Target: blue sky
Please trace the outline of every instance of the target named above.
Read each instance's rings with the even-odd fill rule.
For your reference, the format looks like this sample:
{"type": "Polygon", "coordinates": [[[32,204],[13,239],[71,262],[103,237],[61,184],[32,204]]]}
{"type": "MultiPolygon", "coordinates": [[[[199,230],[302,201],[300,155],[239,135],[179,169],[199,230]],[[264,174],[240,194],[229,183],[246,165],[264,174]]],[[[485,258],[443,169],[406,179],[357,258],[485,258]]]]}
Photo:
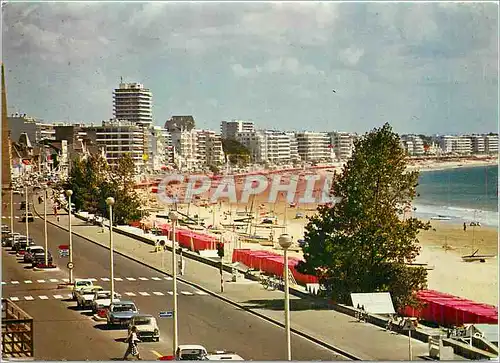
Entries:
{"type": "Polygon", "coordinates": [[[3,10],[3,59],[6,65],[9,112],[20,112],[49,121],[79,121],[97,123],[112,116],[112,90],[118,85],[121,75],[125,81],[144,83],[153,93],[155,124],[162,125],[172,115],[193,114],[199,128],[219,129],[220,120],[238,119],[253,120],[259,127],[295,130],[337,130],[363,133],[388,121],[399,133],[459,133],[496,131],[498,127],[498,6],[494,3],[262,3],[97,3],[8,3],[3,10]]]}

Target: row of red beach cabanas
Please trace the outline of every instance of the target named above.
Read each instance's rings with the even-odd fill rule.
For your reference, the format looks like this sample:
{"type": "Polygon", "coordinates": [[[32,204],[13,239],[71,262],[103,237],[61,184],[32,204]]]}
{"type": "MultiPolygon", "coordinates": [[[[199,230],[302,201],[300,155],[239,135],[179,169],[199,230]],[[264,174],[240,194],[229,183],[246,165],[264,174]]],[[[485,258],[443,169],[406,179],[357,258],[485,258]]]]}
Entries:
{"type": "MultiPolygon", "coordinates": [[[[216,243],[218,242],[218,238],[213,236],[184,229],[176,229],[176,234],[175,239],[179,244],[179,245],[192,251],[197,252],[203,250],[216,250],[216,243]]],[[[167,224],[163,224],[157,227],[162,230],[163,235],[168,236],[171,240],[171,225],[167,224]]]]}
{"type": "Polygon", "coordinates": [[[494,306],[473,301],[448,294],[432,290],[421,290],[417,295],[420,300],[424,305],[421,309],[406,307],[403,311],[404,315],[409,316],[418,317],[426,321],[434,322],[444,326],[460,326],[464,324],[498,324],[498,308],[494,306]]]}
{"type": "MultiPolygon", "coordinates": [[[[258,269],[267,273],[279,276],[283,276],[283,267],[284,265],[283,256],[268,251],[244,249],[235,249],[233,251],[232,262],[239,262],[253,269],[258,269]]],[[[303,284],[310,283],[317,283],[318,281],[317,277],[315,276],[303,274],[296,270],[296,266],[300,259],[291,256],[288,261],[288,266],[296,281],[303,284]]]]}

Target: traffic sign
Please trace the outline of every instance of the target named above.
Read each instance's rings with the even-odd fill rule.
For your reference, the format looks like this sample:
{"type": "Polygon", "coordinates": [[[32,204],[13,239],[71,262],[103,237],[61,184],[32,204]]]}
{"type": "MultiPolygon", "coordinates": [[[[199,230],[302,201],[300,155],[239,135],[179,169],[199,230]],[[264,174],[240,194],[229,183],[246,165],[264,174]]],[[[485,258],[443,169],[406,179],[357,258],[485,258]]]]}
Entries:
{"type": "Polygon", "coordinates": [[[159,315],[160,318],[172,318],[173,316],[173,311],[162,311],[164,312],[160,312],[159,315]]]}
{"type": "Polygon", "coordinates": [[[72,262],[68,262],[67,266],[69,270],[70,269],[73,269],[74,268],[74,264],[72,262]]]}
{"type": "Polygon", "coordinates": [[[67,249],[63,250],[59,250],[59,253],[60,257],[68,257],[69,255],[69,250],[67,249]]]}

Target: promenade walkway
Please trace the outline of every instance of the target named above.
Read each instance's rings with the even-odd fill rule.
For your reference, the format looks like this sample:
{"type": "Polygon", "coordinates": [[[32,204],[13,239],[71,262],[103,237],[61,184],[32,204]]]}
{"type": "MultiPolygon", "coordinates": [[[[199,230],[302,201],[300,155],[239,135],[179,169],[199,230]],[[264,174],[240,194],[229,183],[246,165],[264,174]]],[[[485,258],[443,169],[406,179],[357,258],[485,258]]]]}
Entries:
{"type": "MultiPolygon", "coordinates": [[[[364,360],[408,360],[408,338],[404,336],[395,334],[378,327],[357,321],[351,317],[332,310],[318,307],[309,301],[291,296],[291,317],[292,327],[349,352],[364,360]]],[[[242,305],[283,323],[283,300],[284,294],[280,291],[267,291],[259,283],[248,280],[234,283],[230,282],[231,275],[224,272],[225,282],[225,290],[222,295],[242,305]]],[[[114,238],[114,247],[116,251],[129,256],[157,269],[161,269],[162,260],[161,253],[153,253],[153,247],[135,239],[115,233],[114,238]]],[[[186,259],[186,271],[182,278],[200,285],[216,293],[220,292],[220,275],[218,269],[193,260],[186,259]]],[[[107,247],[109,243],[109,235],[107,230],[103,234],[100,226],[93,226],[75,217],[72,217],[73,232],[107,247]]],[[[413,358],[428,356],[428,345],[412,338],[413,358]]],[[[47,220],[68,229],[68,215],[60,215],[59,223],[54,216],[50,215],[47,220]]],[[[165,252],[164,261],[169,261],[170,252],[165,252]]],[[[166,273],[171,273],[171,268],[167,262],[166,273]]],[[[78,277],[78,266],[75,266],[75,273],[78,277]]],[[[60,241],[62,245],[67,241],[60,241]]]]}

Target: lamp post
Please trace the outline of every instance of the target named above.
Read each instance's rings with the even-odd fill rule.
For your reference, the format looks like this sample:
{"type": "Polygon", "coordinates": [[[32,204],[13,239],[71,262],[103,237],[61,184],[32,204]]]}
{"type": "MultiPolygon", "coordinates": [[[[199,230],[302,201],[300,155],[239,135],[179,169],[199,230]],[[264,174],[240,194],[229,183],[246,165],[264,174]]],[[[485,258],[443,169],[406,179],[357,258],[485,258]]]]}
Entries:
{"type": "Polygon", "coordinates": [[[289,290],[288,264],[288,248],[291,246],[292,242],[290,235],[286,234],[282,234],[278,240],[280,245],[284,251],[284,278],[285,288],[284,286],[285,294],[285,304],[284,308],[285,312],[285,329],[286,333],[287,355],[287,360],[290,361],[291,359],[291,342],[290,323],[289,290]]]}
{"type": "Polygon", "coordinates": [[[29,209],[28,196],[28,181],[26,181],[25,188],[25,217],[26,235],[27,239],[29,239],[29,233],[28,214],[29,209]]]}
{"type": "Polygon", "coordinates": [[[115,201],[113,197],[109,197],[106,199],[106,203],[109,207],[109,235],[110,257],[110,270],[111,292],[111,302],[113,302],[114,296],[114,264],[113,255],[114,251],[113,246],[113,216],[112,211],[115,201]]]}
{"type": "Polygon", "coordinates": [[[69,273],[69,283],[73,285],[73,255],[72,236],[72,220],[71,222],[72,214],[72,206],[71,197],[74,191],[70,190],[66,190],[66,195],[68,198],[68,204],[69,226],[69,261],[68,265],[69,273]]]}
{"type": "Polygon", "coordinates": [[[10,225],[11,233],[14,233],[14,215],[13,196],[13,185],[11,182],[10,189],[10,225]]]}
{"type": "Polygon", "coordinates": [[[178,342],[178,327],[177,304],[177,275],[176,252],[176,223],[178,219],[177,212],[171,211],[169,214],[169,218],[172,223],[172,252],[173,290],[173,337],[173,349],[174,355],[177,348],[178,342]]]}
{"type": "Polygon", "coordinates": [[[44,230],[45,254],[45,267],[48,267],[48,243],[47,224],[47,199],[48,195],[47,191],[47,187],[45,185],[44,190],[44,230]]]}

